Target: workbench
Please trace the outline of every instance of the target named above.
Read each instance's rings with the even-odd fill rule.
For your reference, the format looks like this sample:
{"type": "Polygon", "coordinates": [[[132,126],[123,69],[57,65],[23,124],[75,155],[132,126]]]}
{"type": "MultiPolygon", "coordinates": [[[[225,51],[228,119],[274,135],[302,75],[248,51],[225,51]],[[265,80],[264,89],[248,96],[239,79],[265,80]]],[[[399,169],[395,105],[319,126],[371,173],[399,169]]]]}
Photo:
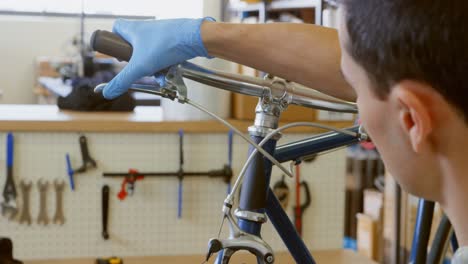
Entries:
{"type": "MultiPolygon", "coordinates": [[[[179,152],[179,129],[184,129],[184,169],[192,171],[204,171],[221,168],[227,163],[228,128],[214,120],[180,122],[164,121],[160,107],[137,107],[134,112],[122,113],[96,113],[61,111],[54,105],[0,105],[0,150],[5,150],[5,132],[13,132],[15,140],[14,174],[18,185],[20,180],[30,181],[35,184],[31,195],[31,214],[34,220],[31,226],[19,224],[0,217],[1,234],[14,240],[16,258],[22,259],[62,259],[73,258],[82,259],[113,255],[130,256],[198,255],[204,253],[208,239],[217,235],[220,223],[220,212],[226,193],[226,183],[219,179],[204,177],[184,179],[182,217],[178,219],[178,180],[174,178],[148,178],[136,184],[135,194],[121,202],[117,198],[123,178],[102,178],[103,172],[127,172],[130,168],[142,171],[173,171],[178,168],[179,152]],[[64,212],[66,221],[63,226],[52,224],[41,226],[36,223],[39,207],[37,184],[40,178],[51,182],[57,179],[64,180],[67,184],[64,195],[64,212]],[[87,136],[90,154],[97,162],[97,168],[75,176],[76,191],[69,190],[65,153],[70,155],[72,166],[77,169],[82,163],[79,141],[80,134],[87,136]],[[106,241],[101,237],[101,189],[104,184],[109,185],[111,192],[109,223],[110,240],[106,241]]],[[[318,253],[317,258],[326,260],[336,257],[349,260],[349,253],[322,255],[321,250],[340,248],[342,244],[345,179],[344,175],[346,151],[341,150],[320,157],[312,164],[304,164],[302,168],[303,179],[308,181],[313,197],[310,208],[304,212],[304,226],[303,235],[306,245],[318,253]]],[[[248,144],[239,137],[234,136],[232,171],[239,172],[246,159],[248,144]]],[[[280,144],[308,137],[323,130],[308,128],[296,128],[284,133],[280,144]]],[[[285,247],[269,222],[264,225],[262,235],[276,252],[284,251],[285,247]]],[[[182,259],[180,263],[201,263],[201,257],[196,257],[193,261],[184,257],[149,257],[149,263],[170,263],[182,259]]],[[[230,120],[240,130],[246,132],[252,121],[230,120]]],[[[54,215],[55,205],[54,193],[50,191],[49,217],[54,215]]],[[[281,178],[281,174],[275,167],[272,174],[272,185],[281,178]]],[[[351,126],[349,122],[327,122],[327,124],[339,127],[351,126]]],[[[4,182],[3,171],[0,171],[0,190],[4,182]]],[[[5,161],[5,151],[0,151],[0,162],[5,161]]],[[[130,258],[128,263],[145,263],[137,259],[133,262],[130,258]]],[[[286,212],[292,214],[292,203],[286,212]]],[[[52,264],[61,262],[47,261],[42,263],[52,264]]],[[[222,236],[227,236],[225,226],[222,236]]],[[[276,263],[288,263],[287,259],[276,263]]],[[[85,260],[77,263],[93,263],[85,260]]]]}
{"type": "MultiPolygon", "coordinates": [[[[325,251],[317,251],[313,253],[315,260],[318,264],[371,264],[376,263],[352,251],[346,250],[327,250],[325,251]]],[[[125,264],[157,264],[161,263],[180,264],[195,264],[202,263],[205,257],[201,256],[178,256],[156,257],[123,258],[125,264]]],[[[35,261],[26,261],[25,264],[95,264],[94,259],[81,260],[76,259],[72,260],[57,260],[35,261]]],[[[230,263],[234,264],[243,263],[249,264],[252,263],[256,263],[255,259],[251,256],[247,256],[244,254],[237,254],[239,255],[234,255],[230,263]]],[[[291,264],[295,263],[291,256],[285,253],[277,253],[275,263],[282,264],[291,264]]],[[[214,258],[213,256],[209,263],[213,263],[214,258]]]]}
{"type": "MultiPolygon", "coordinates": [[[[65,111],[59,110],[57,106],[51,105],[0,105],[0,131],[8,131],[12,130],[17,131],[40,132],[44,131],[53,132],[106,132],[125,133],[129,132],[142,133],[155,133],[176,132],[182,128],[188,133],[226,133],[229,129],[219,122],[214,120],[194,121],[164,121],[161,107],[140,106],[135,108],[134,112],[87,112],[65,111]]],[[[254,121],[242,120],[227,120],[237,128],[241,130],[247,132],[248,126],[252,125],[254,121]]],[[[301,127],[288,130],[291,133],[316,133],[321,132],[324,130],[308,127],[301,127]]],[[[342,128],[351,125],[351,122],[327,121],[322,123],[342,128]]]]}

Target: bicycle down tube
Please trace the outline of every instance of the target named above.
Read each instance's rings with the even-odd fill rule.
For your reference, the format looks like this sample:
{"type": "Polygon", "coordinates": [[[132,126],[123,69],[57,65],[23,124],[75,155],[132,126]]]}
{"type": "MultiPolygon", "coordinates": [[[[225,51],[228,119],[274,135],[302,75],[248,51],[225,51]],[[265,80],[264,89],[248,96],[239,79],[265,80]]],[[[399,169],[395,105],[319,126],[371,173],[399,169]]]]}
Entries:
{"type": "MultiPolygon", "coordinates": [[[[275,151],[274,156],[279,162],[296,161],[302,158],[341,147],[357,143],[360,139],[350,136],[335,132],[330,132],[293,142],[277,147],[275,151]]],[[[313,264],[315,262],[309,250],[296,230],[293,224],[270,188],[268,194],[266,212],[271,222],[294,259],[296,263],[313,264]]],[[[356,126],[348,129],[357,133],[360,127],[356,126]]]]}

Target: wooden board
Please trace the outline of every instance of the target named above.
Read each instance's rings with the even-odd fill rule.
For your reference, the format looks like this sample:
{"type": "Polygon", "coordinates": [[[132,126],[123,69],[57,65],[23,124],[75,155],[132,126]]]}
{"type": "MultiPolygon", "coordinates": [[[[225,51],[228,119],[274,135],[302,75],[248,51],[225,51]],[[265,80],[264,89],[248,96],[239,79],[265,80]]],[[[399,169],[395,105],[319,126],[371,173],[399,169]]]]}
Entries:
{"type": "MultiPolygon", "coordinates": [[[[7,131],[50,132],[121,132],[144,133],[160,133],[177,132],[182,127],[186,133],[226,133],[229,129],[219,122],[214,120],[202,121],[164,121],[160,107],[137,107],[134,112],[86,112],[60,111],[57,106],[49,105],[0,105],[0,131],[7,131]]],[[[247,132],[247,129],[254,121],[227,120],[241,131],[247,132]]],[[[291,133],[316,133],[323,132],[323,129],[309,128],[302,128],[304,127],[287,130],[291,133]]],[[[321,122],[321,123],[341,128],[351,126],[351,122],[330,122],[321,122]]]]}
{"type": "MultiPolygon", "coordinates": [[[[361,256],[354,252],[346,250],[328,250],[326,251],[317,251],[313,253],[316,262],[322,264],[322,263],[329,264],[371,264],[376,263],[363,256],[361,256]]],[[[124,264],[150,264],[169,263],[174,264],[203,263],[203,256],[163,256],[161,257],[142,257],[124,258],[124,264]]],[[[26,261],[25,264],[95,264],[94,260],[90,259],[84,259],[80,260],[76,259],[71,259],[69,260],[54,260],[32,261],[26,261]]],[[[257,263],[255,259],[252,256],[243,254],[234,255],[230,263],[234,264],[243,263],[250,264],[257,263]]],[[[284,264],[295,263],[293,259],[287,253],[280,253],[282,254],[277,254],[275,263],[284,264]]],[[[209,263],[213,263],[214,259],[213,257],[209,263]]]]}

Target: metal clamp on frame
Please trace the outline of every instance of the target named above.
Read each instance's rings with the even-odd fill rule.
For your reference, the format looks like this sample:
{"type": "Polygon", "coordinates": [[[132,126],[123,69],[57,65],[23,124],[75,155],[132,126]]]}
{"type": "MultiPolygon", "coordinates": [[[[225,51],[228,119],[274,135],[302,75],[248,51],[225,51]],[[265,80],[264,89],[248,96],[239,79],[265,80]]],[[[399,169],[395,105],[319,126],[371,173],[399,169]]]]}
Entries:
{"type": "Polygon", "coordinates": [[[267,221],[267,217],[266,214],[249,211],[242,210],[236,209],[234,215],[238,218],[255,222],[264,223],[268,222],[267,221]]]}
{"type": "MultiPolygon", "coordinates": [[[[267,84],[264,92],[260,98],[255,110],[256,114],[254,124],[255,125],[248,128],[249,134],[252,136],[264,137],[278,127],[279,119],[282,112],[286,110],[292,99],[292,95],[287,91],[291,89],[289,81],[267,74],[264,79],[267,84]]],[[[273,139],[278,140],[282,137],[279,132],[273,139]]]]}

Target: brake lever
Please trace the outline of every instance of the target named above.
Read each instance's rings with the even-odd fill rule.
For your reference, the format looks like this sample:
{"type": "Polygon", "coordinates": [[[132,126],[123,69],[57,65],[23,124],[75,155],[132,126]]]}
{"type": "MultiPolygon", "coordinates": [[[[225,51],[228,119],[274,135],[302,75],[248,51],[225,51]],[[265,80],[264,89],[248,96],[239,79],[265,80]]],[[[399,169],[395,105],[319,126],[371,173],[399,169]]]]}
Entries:
{"type": "MultiPolygon", "coordinates": [[[[149,84],[145,84],[133,83],[129,89],[131,91],[145,93],[163,97],[174,101],[176,98],[179,103],[185,103],[187,99],[187,88],[184,82],[182,74],[180,65],[175,65],[171,67],[160,72],[164,76],[165,80],[165,84],[161,86],[149,84]]],[[[94,92],[99,93],[103,90],[108,83],[101,83],[95,87],[94,92]]]]}
{"type": "MultiPolygon", "coordinates": [[[[177,97],[176,92],[172,92],[172,91],[155,85],[141,84],[134,83],[129,89],[131,91],[144,93],[159,96],[173,100],[177,97]]],[[[95,93],[100,93],[108,83],[102,83],[98,85],[97,85],[94,90],[95,93]]]]}
{"type": "Polygon", "coordinates": [[[181,65],[179,64],[180,65],[176,65],[169,68],[168,72],[165,76],[166,82],[169,89],[176,92],[177,94],[177,98],[179,103],[185,103],[187,99],[187,88],[183,79],[183,76],[181,70],[181,65]]]}

